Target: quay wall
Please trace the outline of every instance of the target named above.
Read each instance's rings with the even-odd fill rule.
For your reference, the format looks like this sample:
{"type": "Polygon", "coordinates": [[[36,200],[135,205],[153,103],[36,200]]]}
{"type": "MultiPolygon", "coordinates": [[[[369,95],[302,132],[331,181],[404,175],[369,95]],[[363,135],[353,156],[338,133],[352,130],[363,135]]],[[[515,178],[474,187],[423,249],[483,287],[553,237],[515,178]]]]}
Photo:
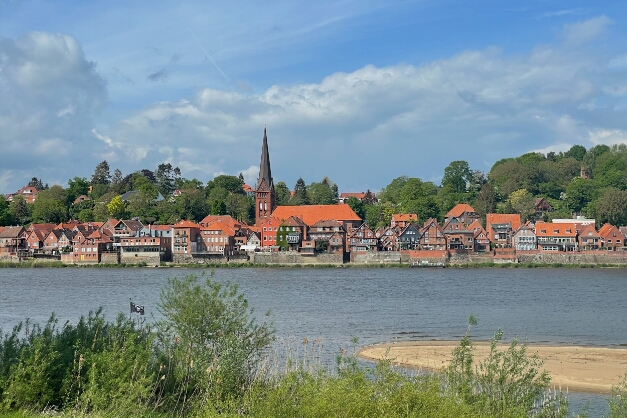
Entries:
{"type": "Polygon", "coordinates": [[[315,256],[309,255],[303,255],[299,253],[286,251],[288,252],[264,252],[254,253],[253,258],[253,264],[290,264],[313,265],[325,265],[329,264],[334,265],[342,265],[344,261],[342,254],[319,254],[315,256]]]}
{"type": "Polygon", "coordinates": [[[387,251],[382,251],[380,252],[371,252],[359,253],[355,252],[351,253],[351,262],[355,264],[401,264],[403,258],[401,252],[387,251]]]}

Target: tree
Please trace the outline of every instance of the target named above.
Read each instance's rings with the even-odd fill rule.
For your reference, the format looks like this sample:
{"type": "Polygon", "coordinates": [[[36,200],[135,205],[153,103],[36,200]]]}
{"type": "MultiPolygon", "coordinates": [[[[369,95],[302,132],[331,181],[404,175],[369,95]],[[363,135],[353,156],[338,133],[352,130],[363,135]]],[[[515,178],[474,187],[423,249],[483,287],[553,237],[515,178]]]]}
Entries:
{"type": "Polygon", "coordinates": [[[67,220],[68,214],[66,203],[68,199],[67,191],[58,185],[55,185],[50,188],[39,193],[35,201],[32,206],[32,217],[35,222],[54,223],[62,222],[67,220]]]}
{"type": "Polygon", "coordinates": [[[378,195],[380,202],[390,202],[394,204],[399,203],[400,199],[401,201],[400,193],[403,188],[408,181],[409,180],[407,176],[400,176],[402,177],[395,178],[392,182],[382,189],[378,195]]]}
{"type": "Polygon", "coordinates": [[[459,160],[451,162],[445,169],[442,183],[443,187],[449,186],[454,193],[465,193],[469,184],[472,182],[472,173],[467,162],[465,161],[459,160]]]}
{"type": "Polygon", "coordinates": [[[335,204],[336,202],[333,190],[331,184],[332,183],[329,179],[325,177],[320,183],[315,183],[310,184],[307,188],[308,201],[312,204],[318,205],[322,205],[335,204]]]}
{"type": "Polygon", "coordinates": [[[109,216],[115,219],[123,219],[126,211],[126,207],[125,203],[119,195],[114,197],[113,197],[107,205],[106,204],[109,216]]]}
{"type": "Polygon", "coordinates": [[[368,189],[365,194],[364,199],[363,198],[364,205],[373,205],[375,204],[377,199],[376,198],[374,194],[368,189]]]}
{"type": "Polygon", "coordinates": [[[8,211],[11,217],[15,220],[21,225],[25,225],[31,222],[31,209],[30,207],[22,195],[14,195],[12,201],[10,202],[8,211]]]}
{"type": "Polygon", "coordinates": [[[212,204],[211,209],[211,214],[214,215],[225,215],[226,213],[226,205],[224,201],[220,199],[216,199],[212,204]]]}
{"type": "Polygon", "coordinates": [[[576,178],[567,186],[565,194],[565,199],[566,207],[571,211],[577,213],[581,212],[584,207],[596,197],[597,190],[593,181],[581,178],[576,178]]]}
{"type": "Polygon", "coordinates": [[[192,390],[197,393],[199,399],[207,399],[213,397],[220,400],[237,398],[243,395],[253,382],[265,349],[273,340],[274,328],[265,322],[259,323],[255,318],[254,312],[244,295],[239,292],[237,285],[229,283],[219,283],[207,278],[190,275],[182,279],[176,278],[169,279],[167,285],[161,290],[160,301],[157,307],[164,319],[157,324],[164,352],[175,354],[172,358],[181,360],[173,364],[173,370],[168,374],[167,379],[181,379],[177,382],[172,382],[171,387],[192,390]]]}
{"type": "Polygon", "coordinates": [[[480,219],[485,220],[486,214],[490,213],[494,213],[496,206],[496,196],[493,188],[491,184],[487,183],[482,186],[482,187],[473,206],[477,213],[480,217],[480,219]]]}
{"type": "Polygon", "coordinates": [[[123,178],[122,172],[118,169],[116,167],[116,169],[111,180],[112,185],[118,185],[122,182],[124,177],[123,178]]]}
{"type": "Polygon", "coordinates": [[[600,224],[608,223],[617,226],[627,225],[627,191],[620,190],[615,188],[609,188],[604,190],[599,198],[596,202],[595,208],[596,210],[594,215],[600,224]]]}
{"type": "Polygon", "coordinates": [[[279,181],[275,186],[276,205],[283,206],[288,205],[291,197],[290,191],[285,182],[279,181]]]}
{"type": "Polygon", "coordinates": [[[564,153],[565,158],[566,157],[571,157],[581,162],[584,158],[586,153],[587,152],[585,147],[580,145],[573,145],[568,151],[564,153]]]}
{"type": "Polygon", "coordinates": [[[161,192],[163,196],[167,196],[171,194],[175,189],[175,174],[174,169],[170,163],[163,163],[159,165],[155,174],[157,188],[161,192]]]}
{"type": "Polygon", "coordinates": [[[295,205],[309,205],[309,199],[307,191],[307,188],[303,179],[299,178],[296,183],[294,190],[294,195],[291,197],[290,204],[295,205]]]}
{"type": "Polygon", "coordinates": [[[45,187],[42,181],[36,177],[34,177],[29,181],[28,186],[30,187],[34,187],[39,191],[45,190],[45,187]]]}
{"type": "Polygon", "coordinates": [[[219,175],[213,179],[214,187],[220,187],[226,190],[230,193],[237,194],[244,194],[243,187],[242,189],[243,183],[239,178],[235,176],[225,175],[219,175]]]}
{"type": "Polygon", "coordinates": [[[232,194],[226,197],[225,203],[226,213],[230,215],[234,218],[241,221],[249,221],[248,217],[250,212],[250,208],[253,203],[249,198],[244,195],[238,194],[232,194]]]}
{"type": "Polygon", "coordinates": [[[353,196],[350,196],[346,202],[357,215],[363,220],[366,216],[365,212],[364,205],[361,200],[360,200],[353,196]]]}
{"type": "Polygon", "coordinates": [[[69,207],[77,198],[82,195],[87,195],[89,191],[89,183],[86,178],[76,177],[72,179],[68,180],[67,198],[66,202],[69,207]]]}
{"type": "Polygon", "coordinates": [[[108,185],[110,182],[111,178],[109,165],[106,160],[104,160],[96,166],[94,173],[91,178],[91,185],[101,184],[108,185]]]}
{"type": "Polygon", "coordinates": [[[523,223],[535,212],[535,200],[533,196],[525,189],[520,189],[516,191],[511,193],[508,199],[508,203],[516,213],[520,214],[521,220],[523,223]]]}
{"type": "Polygon", "coordinates": [[[238,177],[240,182],[241,182],[242,185],[245,184],[245,180],[242,172],[240,172],[238,177]]]}
{"type": "Polygon", "coordinates": [[[0,226],[6,226],[15,224],[14,220],[11,214],[9,209],[10,205],[8,201],[5,200],[4,195],[0,194],[0,226]]]}

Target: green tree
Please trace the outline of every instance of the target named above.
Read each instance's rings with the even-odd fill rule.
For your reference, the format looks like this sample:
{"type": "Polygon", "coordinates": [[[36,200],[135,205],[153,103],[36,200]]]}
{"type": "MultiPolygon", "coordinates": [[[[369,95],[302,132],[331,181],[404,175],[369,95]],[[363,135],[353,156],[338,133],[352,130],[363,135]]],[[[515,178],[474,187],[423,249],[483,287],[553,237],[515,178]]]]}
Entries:
{"type": "Polygon", "coordinates": [[[573,145],[568,151],[564,153],[565,158],[566,157],[571,157],[575,159],[580,162],[584,160],[585,155],[587,151],[586,148],[580,145],[573,145]]]}
{"type": "Polygon", "coordinates": [[[472,180],[472,173],[467,162],[460,160],[451,162],[445,169],[442,183],[442,187],[449,187],[455,193],[465,193],[469,184],[472,180]]]}
{"type": "Polygon", "coordinates": [[[42,191],[46,189],[48,189],[47,188],[39,178],[35,177],[34,177],[29,181],[30,182],[26,185],[30,187],[35,187],[38,191],[42,191]]]}
{"type": "Polygon", "coordinates": [[[276,205],[283,206],[288,205],[291,197],[290,191],[285,182],[279,181],[275,186],[276,205]]]}
{"type": "Polygon", "coordinates": [[[535,211],[535,198],[525,189],[520,189],[509,194],[508,203],[511,207],[516,213],[520,214],[521,220],[524,223],[535,211]]]}
{"type": "Polygon", "coordinates": [[[254,203],[251,199],[244,195],[240,194],[232,194],[226,197],[225,203],[226,209],[226,213],[232,216],[232,217],[241,221],[248,221],[251,207],[254,203]]]}
{"type": "Polygon", "coordinates": [[[237,194],[244,194],[243,187],[242,189],[243,184],[242,180],[235,176],[225,175],[219,175],[213,179],[213,183],[215,187],[220,187],[226,190],[230,193],[237,194]]]}
{"type": "MultiPolygon", "coordinates": [[[[172,371],[167,378],[179,380],[171,385],[179,391],[179,398],[193,392],[200,399],[226,400],[243,396],[253,382],[265,349],[273,340],[274,328],[266,322],[258,323],[252,310],[243,294],[239,293],[237,285],[229,283],[219,283],[208,278],[191,276],[182,279],[176,278],[169,279],[167,285],[162,289],[158,309],[164,319],[157,324],[164,353],[171,353],[175,362],[172,371]]],[[[171,363],[165,358],[164,364],[171,363]]],[[[177,397],[173,396],[175,402],[177,397]]]]}
{"type": "Polygon", "coordinates": [[[496,209],[496,197],[493,186],[489,183],[485,183],[481,188],[478,195],[473,207],[484,223],[486,214],[490,213],[494,213],[496,209]]]}
{"type": "Polygon", "coordinates": [[[566,206],[570,211],[578,213],[582,211],[582,210],[587,204],[595,199],[597,194],[597,190],[593,181],[581,178],[576,178],[567,186],[565,194],[565,200],[566,206]]]}
{"type": "Polygon", "coordinates": [[[400,193],[403,188],[409,179],[407,176],[400,176],[402,177],[395,178],[392,182],[382,189],[378,195],[379,199],[382,203],[386,202],[390,202],[396,204],[400,202],[401,198],[400,193]]]}
{"type": "Polygon", "coordinates": [[[66,202],[69,207],[79,196],[83,195],[87,195],[89,191],[89,183],[86,178],[76,177],[72,179],[68,180],[67,198],[66,202]]]}
{"type": "Polygon", "coordinates": [[[32,218],[34,222],[53,223],[59,223],[67,220],[67,211],[64,201],[38,196],[38,197],[32,206],[32,218]]]}
{"type": "Polygon", "coordinates": [[[126,204],[122,199],[120,195],[113,197],[110,201],[106,206],[108,211],[109,216],[115,219],[123,219],[126,212],[126,204]]]}
{"type": "Polygon", "coordinates": [[[363,220],[365,219],[365,210],[364,205],[361,200],[360,200],[353,196],[352,196],[348,198],[346,202],[357,215],[363,220]]]}
{"type": "Polygon", "coordinates": [[[606,188],[601,194],[595,205],[595,212],[593,215],[600,224],[608,223],[617,226],[627,225],[627,191],[620,190],[615,188],[606,188]]]}
{"type": "Polygon", "coordinates": [[[307,186],[307,190],[308,200],[311,204],[320,205],[324,205],[333,204],[337,203],[335,199],[335,194],[333,191],[332,184],[335,184],[325,177],[320,183],[313,183],[307,186]]]}
{"type": "Polygon", "coordinates": [[[31,208],[22,195],[14,195],[12,201],[10,202],[8,211],[12,219],[16,220],[20,225],[25,225],[31,222],[31,208]]]}
{"type": "Polygon", "coordinates": [[[294,193],[290,200],[290,204],[295,205],[309,205],[309,199],[308,195],[307,188],[303,179],[299,178],[295,184],[294,193]]]}
{"type": "Polygon", "coordinates": [[[221,199],[217,199],[213,201],[211,208],[211,214],[214,215],[225,215],[227,211],[225,202],[221,199]]]}
{"type": "Polygon", "coordinates": [[[106,160],[104,160],[96,166],[94,173],[91,178],[91,185],[102,184],[109,185],[111,178],[109,165],[106,160]]]}
{"type": "Polygon", "coordinates": [[[163,163],[158,165],[156,172],[155,171],[156,186],[163,196],[167,196],[171,194],[175,189],[175,182],[176,176],[174,171],[178,169],[172,166],[171,163],[163,163]]]}
{"type": "Polygon", "coordinates": [[[4,195],[0,194],[0,226],[6,226],[16,224],[11,214],[9,209],[10,205],[8,201],[5,200],[4,195]]]}

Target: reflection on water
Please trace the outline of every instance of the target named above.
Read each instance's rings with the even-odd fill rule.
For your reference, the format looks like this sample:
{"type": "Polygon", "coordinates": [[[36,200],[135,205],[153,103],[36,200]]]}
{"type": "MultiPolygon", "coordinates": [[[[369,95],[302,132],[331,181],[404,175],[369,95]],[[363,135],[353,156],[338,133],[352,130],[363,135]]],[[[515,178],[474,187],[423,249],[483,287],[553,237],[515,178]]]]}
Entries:
{"type": "MultiPolygon", "coordinates": [[[[472,338],[487,340],[500,328],[508,339],[516,337],[538,343],[619,346],[627,344],[627,322],[623,319],[627,311],[627,282],[625,270],[610,269],[310,269],[218,269],[214,280],[236,282],[260,317],[268,311],[280,337],[298,340],[322,338],[327,349],[334,352],[352,347],[351,337],[358,337],[360,345],[393,340],[459,339],[465,333],[468,316],[472,313],[478,317],[480,324],[472,329],[472,338]]],[[[67,268],[63,269],[0,269],[0,327],[6,330],[27,317],[43,323],[54,310],[62,321],[75,322],[81,315],[102,306],[108,319],[113,319],[118,312],[129,314],[129,298],[145,307],[148,319],[160,316],[156,308],[161,287],[174,275],[201,274],[201,270],[171,269],[122,269],[67,268]]],[[[598,395],[581,395],[582,399],[601,399],[598,395]]]]}

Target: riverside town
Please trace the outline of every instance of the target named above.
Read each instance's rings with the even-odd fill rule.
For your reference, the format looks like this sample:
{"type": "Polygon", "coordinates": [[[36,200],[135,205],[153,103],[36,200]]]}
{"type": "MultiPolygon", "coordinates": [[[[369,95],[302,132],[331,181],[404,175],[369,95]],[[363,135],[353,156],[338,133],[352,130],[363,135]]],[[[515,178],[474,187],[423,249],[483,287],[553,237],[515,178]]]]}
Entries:
{"type": "Polygon", "coordinates": [[[11,262],[59,260],[66,264],[133,264],[151,266],[178,264],[246,263],[258,264],[403,264],[415,266],[438,266],[483,263],[592,264],[627,265],[625,213],[624,191],[618,186],[599,190],[599,181],[606,181],[604,167],[625,159],[626,147],[601,145],[588,150],[578,144],[565,153],[533,153],[497,162],[488,175],[470,169],[465,161],[455,161],[446,168],[441,186],[409,177],[398,178],[376,195],[370,191],[338,193],[337,186],[327,178],[307,187],[301,178],[291,192],[282,181],[275,185],[271,172],[268,139],[264,128],[259,175],[254,188],[244,183],[243,177],[218,176],[204,188],[200,180],[182,180],[179,169],[162,163],[155,173],[145,169],[123,178],[118,169],[112,178],[106,161],[98,165],[91,181],[76,177],[69,182],[70,188],[44,186],[37,178],[14,194],[8,195],[0,208],[1,220],[21,223],[0,227],[0,261],[11,262]],[[67,199],[69,208],[63,207],[62,199],[67,199]]]}

